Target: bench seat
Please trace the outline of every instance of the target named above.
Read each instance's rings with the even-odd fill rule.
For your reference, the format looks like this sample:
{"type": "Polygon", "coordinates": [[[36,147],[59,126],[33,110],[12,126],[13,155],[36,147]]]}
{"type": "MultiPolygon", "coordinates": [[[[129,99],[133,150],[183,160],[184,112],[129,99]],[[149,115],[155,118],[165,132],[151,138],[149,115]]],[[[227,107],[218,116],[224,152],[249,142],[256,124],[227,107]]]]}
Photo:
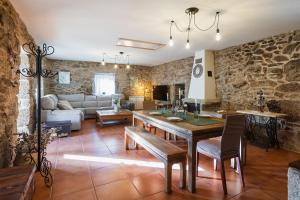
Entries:
{"type": "Polygon", "coordinates": [[[180,188],[185,188],[186,184],[186,151],[172,144],[167,141],[152,134],[148,131],[142,128],[130,126],[125,128],[125,137],[124,141],[126,150],[129,150],[128,143],[128,137],[135,141],[135,143],[143,147],[144,148],[157,158],[164,163],[165,167],[165,190],[167,193],[171,192],[171,181],[172,165],[175,163],[180,163],[180,188]]]}

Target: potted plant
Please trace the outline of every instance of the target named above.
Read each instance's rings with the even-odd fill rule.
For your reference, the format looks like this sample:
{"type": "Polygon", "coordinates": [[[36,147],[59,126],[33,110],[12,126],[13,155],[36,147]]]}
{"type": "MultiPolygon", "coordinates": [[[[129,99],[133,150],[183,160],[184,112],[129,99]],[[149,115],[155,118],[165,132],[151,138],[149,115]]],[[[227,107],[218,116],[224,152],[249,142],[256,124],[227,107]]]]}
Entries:
{"type": "Polygon", "coordinates": [[[120,98],[117,98],[117,97],[113,99],[113,107],[115,112],[119,112],[120,108],[120,98]]]}

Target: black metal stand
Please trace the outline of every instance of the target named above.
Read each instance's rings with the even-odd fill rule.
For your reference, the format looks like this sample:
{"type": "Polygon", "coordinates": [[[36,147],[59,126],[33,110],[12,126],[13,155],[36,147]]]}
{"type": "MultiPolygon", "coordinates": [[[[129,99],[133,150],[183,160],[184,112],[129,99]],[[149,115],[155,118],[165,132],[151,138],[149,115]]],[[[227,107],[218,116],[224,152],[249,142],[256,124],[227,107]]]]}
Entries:
{"type": "Polygon", "coordinates": [[[50,70],[42,69],[42,58],[46,56],[54,53],[54,48],[43,43],[43,47],[38,46],[31,42],[32,43],[26,43],[22,46],[24,51],[29,54],[35,57],[36,61],[36,70],[35,72],[28,68],[24,68],[21,70],[17,70],[17,73],[22,75],[26,77],[37,77],[37,93],[36,108],[37,142],[37,149],[33,148],[37,153],[37,169],[41,174],[44,178],[44,181],[47,186],[52,186],[53,180],[51,173],[51,162],[46,159],[46,154],[44,145],[42,139],[41,132],[41,78],[52,78],[57,75],[57,72],[55,73],[50,70]]]}
{"type": "MultiPolygon", "coordinates": [[[[276,145],[278,149],[280,147],[277,134],[277,118],[269,117],[263,124],[263,125],[266,131],[266,133],[268,137],[268,141],[266,145],[266,150],[267,152],[270,147],[274,147],[276,145]]],[[[256,116],[254,115],[246,115],[246,117],[247,137],[251,142],[255,142],[255,140],[257,140],[255,132],[256,127],[258,122],[257,123],[256,116]]]]}

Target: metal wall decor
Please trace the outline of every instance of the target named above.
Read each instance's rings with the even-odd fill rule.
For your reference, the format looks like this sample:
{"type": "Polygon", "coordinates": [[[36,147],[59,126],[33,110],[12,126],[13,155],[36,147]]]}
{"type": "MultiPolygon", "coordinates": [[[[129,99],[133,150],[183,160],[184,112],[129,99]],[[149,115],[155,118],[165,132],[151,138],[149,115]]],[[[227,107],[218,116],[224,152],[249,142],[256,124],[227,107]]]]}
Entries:
{"type": "Polygon", "coordinates": [[[181,32],[187,33],[187,37],[186,48],[189,49],[190,47],[190,33],[193,29],[192,27],[193,25],[194,29],[201,31],[207,31],[213,28],[214,27],[216,27],[216,34],[215,38],[218,42],[221,38],[221,36],[219,26],[219,21],[220,13],[218,10],[215,14],[214,20],[212,24],[209,26],[205,28],[201,28],[197,25],[196,20],[196,14],[198,13],[199,9],[195,7],[191,7],[186,9],[185,12],[188,16],[189,19],[188,22],[187,28],[181,29],[174,20],[172,20],[170,21],[170,25],[169,46],[173,46],[174,44],[172,30],[173,26],[175,26],[178,31],[181,32]]]}
{"type": "Polygon", "coordinates": [[[58,73],[46,69],[42,69],[42,59],[46,56],[50,55],[54,53],[54,49],[52,46],[48,46],[44,43],[42,47],[38,46],[32,42],[28,42],[30,43],[25,43],[22,47],[24,51],[30,55],[34,56],[36,61],[36,67],[35,72],[28,68],[24,68],[21,70],[17,70],[16,74],[20,74],[26,77],[33,77],[37,78],[37,88],[36,107],[36,111],[37,141],[36,147],[37,155],[37,169],[41,174],[44,178],[44,181],[47,186],[51,186],[53,182],[51,171],[51,162],[46,159],[46,155],[45,148],[43,148],[42,128],[41,125],[41,78],[51,78],[55,77],[58,73]]]}

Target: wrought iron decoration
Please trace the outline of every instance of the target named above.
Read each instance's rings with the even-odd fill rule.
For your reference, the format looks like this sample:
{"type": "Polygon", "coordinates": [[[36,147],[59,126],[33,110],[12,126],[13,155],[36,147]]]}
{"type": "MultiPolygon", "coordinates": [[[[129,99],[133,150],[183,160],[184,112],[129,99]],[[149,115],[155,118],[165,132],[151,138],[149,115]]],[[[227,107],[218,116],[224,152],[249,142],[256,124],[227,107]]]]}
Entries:
{"type": "Polygon", "coordinates": [[[30,55],[34,56],[36,61],[36,70],[34,71],[28,68],[24,68],[20,70],[17,70],[17,74],[20,74],[26,77],[33,77],[37,78],[37,102],[36,100],[37,106],[36,112],[37,132],[37,149],[36,147],[37,155],[37,169],[41,174],[44,178],[44,181],[47,186],[52,186],[53,180],[51,173],[51,162],[47,160],[46,155],[45,149],[43,146],[43,139],[41,135],[42,131],[41,122],[41,78],[51,78],[55,77],[58,73],[46,69],[42,69],[42,59],[46,56],[50,55],[54,53],[54,49],[52,46],[48,46],[44,43],[42,47],[38,46],[32,42],[29,43],[25,43],[22,47],[24,51],[30,55]]]}

